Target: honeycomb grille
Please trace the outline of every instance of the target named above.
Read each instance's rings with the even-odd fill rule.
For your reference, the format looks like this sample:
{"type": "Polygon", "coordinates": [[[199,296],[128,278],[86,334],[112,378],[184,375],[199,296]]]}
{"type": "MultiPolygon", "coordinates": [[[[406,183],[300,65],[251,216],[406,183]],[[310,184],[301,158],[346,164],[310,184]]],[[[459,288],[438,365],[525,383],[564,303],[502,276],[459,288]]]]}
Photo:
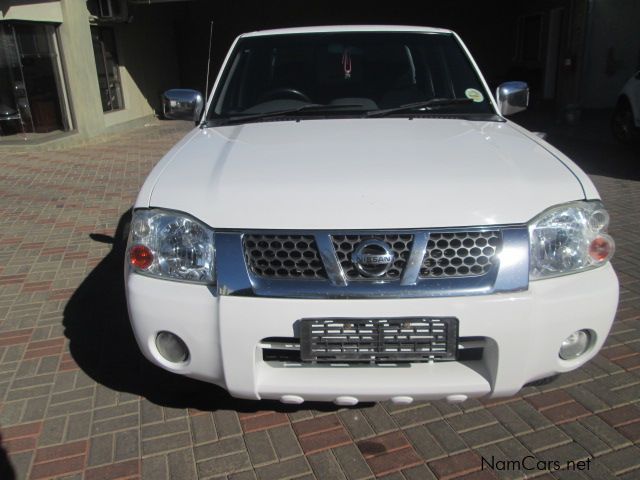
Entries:
{"type": "Polygon", "coordinates": [[[400,278],[408,260],[413,242],[413,235],[409,234],[391,234],[387,235],[336,235],[332,236],[333,245],[339,261],[348,280],[392,280],[400,278]],[[352,255],[359,244],[363,241],[369,239],[376,239],[387,243],[391,248],[394,254],[395,262],[383,276],[373,278],[365,277],[357,270],[352,262],[352,255]]]}
{"type": "Polygon", "coordinates": [[[486,274],[496,262],[498,253],[501,247],[502,239],[499,231],[486,231],[482,232],[453,232],[431,233],[427,247],[427,251],[420,270],[420,278],[477,276],[486,274]]]}
{"type": "Polygon", "coordinates": [[[244,236],[243,243],[246,262],[253,273],[259,277],[289,279],[326,279],[327,275],[319,255],[317,246],[313,235],[261,235],[249,234],[244,236]]]}

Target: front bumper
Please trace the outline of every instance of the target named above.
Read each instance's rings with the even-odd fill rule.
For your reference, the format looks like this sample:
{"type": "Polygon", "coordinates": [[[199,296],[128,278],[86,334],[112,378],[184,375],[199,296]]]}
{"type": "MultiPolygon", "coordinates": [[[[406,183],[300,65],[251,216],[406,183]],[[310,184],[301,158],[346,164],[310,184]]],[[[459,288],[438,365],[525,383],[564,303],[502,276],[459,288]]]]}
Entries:
{"type": "Polygon", "coordinates": [[[530,283],[528,291],[504,294],[434,298],[372,299],[284,299],[217,295],[210,287],[154,279],[131,273],[127,274],[126,284],[129,313],[137,341],[143,354],[154,363],[170,371],[220,385],[236,397],[252,399],[274,399],[296,403],[303,400],[330,401],[345,404],[367,401],[391,400],[401,402],[447,398],[451,401],[459,401],[469,397],[513,395],[528,382],[577,368],[594,356],[603,344],[612,324],[618,301],[618,281],[611,264],[594,270],[530,283]],[[459,318],[459,336],[464,337],[487,337],[482,359],[463,362],[333,366],[263,361],[260,343],[266,337],[294,337],[294,323],[303,318],[337,318],[411,317],[414,316],[451,316],[459,318]],[[163,359],[154,344],[158,331],[170,331],[181,337],[191,352],[187,362],[177,365],[163,359]],[[591,349],[578,359],[566,361],[559,358],[558,352],[561,342],[579,328],[595,331],[595,341],[591,349]]]}

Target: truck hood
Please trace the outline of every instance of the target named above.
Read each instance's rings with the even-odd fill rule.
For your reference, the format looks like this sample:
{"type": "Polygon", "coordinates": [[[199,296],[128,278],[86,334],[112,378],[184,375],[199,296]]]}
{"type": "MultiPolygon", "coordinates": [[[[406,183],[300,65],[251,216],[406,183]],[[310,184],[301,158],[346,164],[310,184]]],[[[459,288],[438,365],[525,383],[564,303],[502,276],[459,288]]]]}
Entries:
{"type": "Polygon", "coordinates": [[[173,152],[153,181],[148,205],[187,212],[215,228],[236,229],[349,229],[395,229],[523,223],[552,205],[584,198],[582,185],[571,170],[541,144],[529,138],[507,122],[485,122],[438,118],[386,118],[382,119],[344,119],[265,122],[205,129],[194,132],[189,140],[173,152]]]}

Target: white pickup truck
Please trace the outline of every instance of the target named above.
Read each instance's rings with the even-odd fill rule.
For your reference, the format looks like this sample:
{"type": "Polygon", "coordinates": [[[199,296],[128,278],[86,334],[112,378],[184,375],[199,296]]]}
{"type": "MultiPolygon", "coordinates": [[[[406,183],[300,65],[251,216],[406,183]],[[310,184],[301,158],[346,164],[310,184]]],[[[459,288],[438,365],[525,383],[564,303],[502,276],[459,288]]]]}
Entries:
{"type": "Polygon", "coordinates": [[[425,27],[333,26],[252,32],[238,37],[225,60],[205,107],[198,91],[173,89],[164,95],[166,117],[195,119],[197,126],[166,154],[147,177],[135,203],[126,256],[126,286],[129,314],[140,349],[149,360],[166,370],[220,385],[237,397],[285,402],[330,401],[343,405],[386,400],[402,404],[441,397],[455,403],[471,397],[513,395],[526,385],[579,367],[598,353],[611,327],[618,301],[618,281],[610,262],[615,243],[607,233],[609,218],[590,179],[570,159],[538,137],[504,117],[527,107],[529,89],[523,82],[502,83],[494,98],[466,47],[453,31],[425,27]]]}

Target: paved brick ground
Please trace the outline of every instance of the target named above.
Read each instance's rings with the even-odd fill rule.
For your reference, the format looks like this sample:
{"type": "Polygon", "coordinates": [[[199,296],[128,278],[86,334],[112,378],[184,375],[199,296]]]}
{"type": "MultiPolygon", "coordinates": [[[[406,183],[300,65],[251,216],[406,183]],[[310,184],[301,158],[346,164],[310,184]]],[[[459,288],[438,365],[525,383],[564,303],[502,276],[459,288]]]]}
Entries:
{"type": "Polygon", "coordinates": [[[552,140],[583,159],[611,210],[618,249],[615,263],[621,282],[621,302],[616,322],[605,349],[593,362],[544,388],[527,388],[516,397],[494,402],[472,400],[456,407],[437,401],[400,407],[381,403],[354,409],[338,409],[326,404],[291,410],[276,404],[235,401],[216,388],[201,389],[191,382],[150,377],[130,334],[122,288],[121,248],[109,243],[122,232],[121,221],[151,165],[190,127],[182,123],[161,123],[88,147],[49,153],[2,155],[0,165],[0,478],[173,479],[205,478],[252,479],[360,479],[378,477],[387,479],[584,478],[640,478],[640,253],[640,193],[638,153],[610,144],[600,128],[575,130],[552,127],[552,140]],[[573,461],[584,471],[503,471],[505,461],[529,456],[540,462],[573,461]],[[160,393],[156,381],[175,381],[175,393],[160,393]],[[481,470],[481,457],[494,460],[498,470],[481,470]]]}

